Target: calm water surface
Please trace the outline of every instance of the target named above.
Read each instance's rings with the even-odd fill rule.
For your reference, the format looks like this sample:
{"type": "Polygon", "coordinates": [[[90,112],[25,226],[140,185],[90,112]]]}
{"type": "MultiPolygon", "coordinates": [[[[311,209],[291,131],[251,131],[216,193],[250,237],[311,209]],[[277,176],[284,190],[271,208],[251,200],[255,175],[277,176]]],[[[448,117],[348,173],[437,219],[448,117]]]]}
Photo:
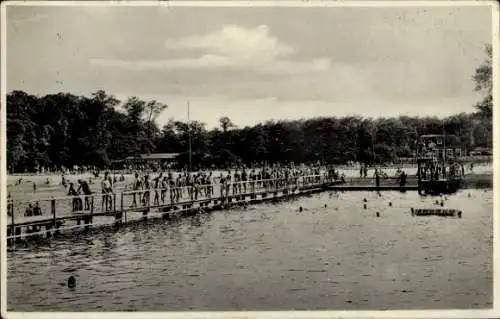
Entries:
{"type": "Polygon", "coordinates": [[[44,245],[32,246],[8,253],[8,310],[13,311],[88,311],[155,310],[160,311],[203,310],[368,309],[491,308],[493,292],[492,243],[493,191],[462,191],[445,201],[445,207],[463,209],[463,219],[432,217],[411,217],[409,207],[436,207],[434,198],[419,198],[416,193],[383,193],[381,198],[374,193],[324,193],[277,204],[264,204],[181,219],[177,221],[158,221],[126,226],[118,229],[77,235],[69,239],[58,239],[44,245]],[[78,281],[75,289],[66,288],[67,277],[74,275],[78,281]],[[367,198],[368,209],[363,209],[362,198],[367,198]],[[299,213],[298,206],[304,206],[304,211],[299,213]]]}

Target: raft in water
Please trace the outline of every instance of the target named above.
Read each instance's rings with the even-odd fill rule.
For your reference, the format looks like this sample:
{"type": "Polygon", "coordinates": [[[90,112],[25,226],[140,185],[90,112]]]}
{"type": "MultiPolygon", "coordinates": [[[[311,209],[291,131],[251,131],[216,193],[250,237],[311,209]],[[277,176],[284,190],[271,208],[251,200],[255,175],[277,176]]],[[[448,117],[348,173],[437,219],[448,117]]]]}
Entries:
{"type": "Polygon", "coordinates": [[[461,218],[462,214],[462,211],[455,209],[417,209],[411,208],[411,215],[414,216],[436,216],[449,217],[453,217],[458,216],[456,217],[461,218]]]}

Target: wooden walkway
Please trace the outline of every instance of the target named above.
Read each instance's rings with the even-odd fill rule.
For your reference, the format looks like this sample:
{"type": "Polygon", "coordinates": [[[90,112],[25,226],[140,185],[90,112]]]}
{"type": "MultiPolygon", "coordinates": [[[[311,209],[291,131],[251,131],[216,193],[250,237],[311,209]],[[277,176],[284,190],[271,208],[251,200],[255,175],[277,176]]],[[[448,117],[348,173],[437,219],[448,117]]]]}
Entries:
{"type": "MultiPolygon", "coordinates": [[[[253,204],[268,201],[286,200],[292,197],[324,191],[417,191],[418,187],[410,176],[410,185],[401,188],[394,178],[382,179],[380,187],[376,187],[373,178],[348,180],[347,182],[333,181],[322,175],[301,177],[292,181],[288,181],[276,179],[233,183],[228,185],[214,184],[209,188],[202,186],[195,189],[191,187],[184,187],[164,190],[158,189],[131,191],[126,191],[110,194],[106,198],[101,194],[93,194],[89,196],[78,196],[43,199],[28,201],[8,201],[8,212],[7,239],[8,245],[14,245],[16,241],[24,238],[41,237],[50,237],[68,230],[83,228],[87,230],[93,226],[118,225],[134,221],[151,218],[168,218],[230,208],[236,206],[253,204]],[[40,216],[24,216],[29,205],[39,206],[40,216]],[[81,202],[85,210],[73,210],[74,200],[81,202]]],[[[492,176],[483,176],[470,181],[471,185],[475,185],[480,181],[488,181],[492,176]]]]}
{"type": "Polygon", "coordinates": [[[37,237],[51,237],[65,231],[78,228],[83,228],[87,230],[92,226],[118,225],[137,220],[152,218],[164,218],[168,219],[177,215],[189,215],[268,201],[284,200],[296,196],[324,191],[330,186],[341,183],[328,180],[323,176],[306,176],[292,182],[281,180],[263,180],[225,185],[215,184],[211,189],[205,186],[195,189],[191,187],[186,187],[162,190],[156,189],[133,191],[127,191],[107,195],[99,194],[43,199],[32,201],[8,201],[8,214],[7,237],[8,245],[12,246],[21,239],[37,237]],[[29,205],[40,207],[41,215],[35,216],[25,216],[25,212],[29,205]],[[76,206],[82,205],[86,210],[74,210],[73,204],[76,199],[76,206]]]}

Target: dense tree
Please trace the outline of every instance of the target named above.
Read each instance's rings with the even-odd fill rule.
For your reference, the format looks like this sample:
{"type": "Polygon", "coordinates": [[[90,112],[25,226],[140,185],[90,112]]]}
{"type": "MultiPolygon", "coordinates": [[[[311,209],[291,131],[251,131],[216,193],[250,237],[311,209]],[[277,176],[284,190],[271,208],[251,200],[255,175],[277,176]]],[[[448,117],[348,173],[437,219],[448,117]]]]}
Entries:
{"type": "Polygon", "coordinates": [[[415,150],[415,139],[421,134],[454,134],[458,137],[457,141],[466,152],[476,146],[491,147],[492,139],[491,120],[482,115],[461,113],[442,120],[434,117],[419,118],[404,116],[397,118],[368,119],[360,117],[324,118],[290,121],[270,121],[253,126],[229,130],[233,126],[230,120],[221,120],[221,129],[207,130],[204,123],[193,120],[190,124],[170,119],[160,130],[154,120],[168,106],[155,101],[147,102],[133,96],[123,103],[102,91],[96,92],[90,98],[68,94],[55,94],[39,97],[14,90],[8,96],[7,121],[8,167],[16,171],[33,170],[40,166],[51,167],[71,167],[75,165],[91,165],[102,167],[109,165],[113,159],[122,159],[131,155],[154,152],[173,152],[181,154],[179,161],[181,165],[188,165],[188,137],[190,132],[191,139],[193,167],[212,166],[224,167],[235,164],[251,165],[255,163],[307,163],[312,162],[341,163],[356,161],[368,163],[394,161],[399,157],[411,157],[415,150]]]}
{"type": "Polygon", "coordinates": [[[492,70],[492,47],[489,43],[485,46],[486,60],[475,70],[475,74],[473,76],[473,80],[475,84],[475,90],[483,93],[484,97],[482,101],[478,102],[475,106],[478,110],[480,115],[487,118],[492,118],[493,106],[492,91],[493,87],[492,70]]]}

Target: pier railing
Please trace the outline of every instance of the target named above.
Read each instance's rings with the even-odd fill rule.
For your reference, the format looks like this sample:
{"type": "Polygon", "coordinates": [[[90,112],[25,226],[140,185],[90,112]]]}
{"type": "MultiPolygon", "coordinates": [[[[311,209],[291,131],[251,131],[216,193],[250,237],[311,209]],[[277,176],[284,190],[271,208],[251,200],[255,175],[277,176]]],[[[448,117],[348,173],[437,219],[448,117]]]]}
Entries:
{"type": "Polygon", "coordinates": [[[281,192],[288,193],[298,190],[322,185],[333,180],[328,175],[309,175],[307,176],[291,176],[287,178],[277,178],[253,180],[234,182],[218,182],[202,185],[193,185],[178,187],[154,188],[106,193],[94,193],[90,195],[65,196],[28,200],[8,200],[8,224],[7,239],[19,238],[48,232],[39,230],[43,227],[51,228],[60,230],[85,226],[95,216],[108,216],[113,217],[119,214],[124,214],[126,219],[127,212],[148,212],[152,209],[176,205],[191,204],[195,202],[217,199],[226,199],[231,197],[281,192]],[[63,220],[76,220],[79,224],[68,227],[60,228],[63,220]],[[20,227],[27,227],[31,229],[28,233],[21,233],[20,227]],[[82,220],[84,225],[79,225],[82,220]]]}

